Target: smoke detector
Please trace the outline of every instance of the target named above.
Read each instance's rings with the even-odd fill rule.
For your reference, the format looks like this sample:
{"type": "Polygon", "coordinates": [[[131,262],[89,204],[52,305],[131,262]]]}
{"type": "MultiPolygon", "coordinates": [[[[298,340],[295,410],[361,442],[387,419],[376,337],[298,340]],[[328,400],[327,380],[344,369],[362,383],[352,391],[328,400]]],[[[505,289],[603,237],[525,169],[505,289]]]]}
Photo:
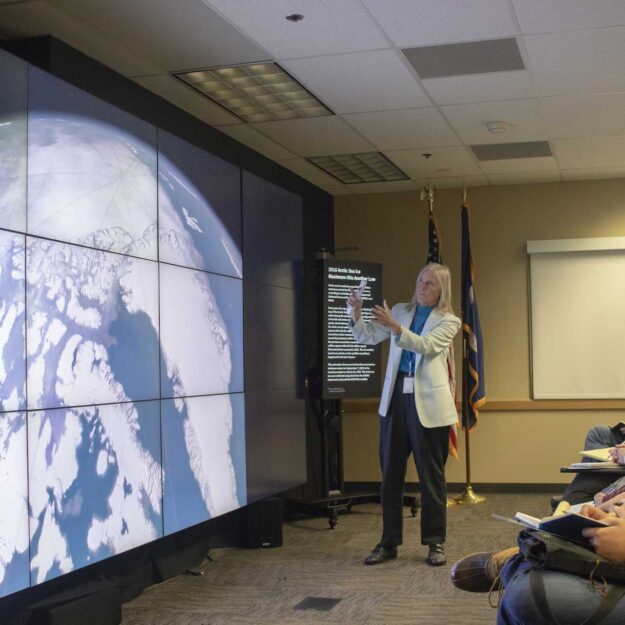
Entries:
{"type": "Polygon", "coordinates": [[[486,123],[486,128],[489,133],[494,134],[501,134],[506,132],[510,129],[510,124],[504,121],[492,121],[486,123]]]}

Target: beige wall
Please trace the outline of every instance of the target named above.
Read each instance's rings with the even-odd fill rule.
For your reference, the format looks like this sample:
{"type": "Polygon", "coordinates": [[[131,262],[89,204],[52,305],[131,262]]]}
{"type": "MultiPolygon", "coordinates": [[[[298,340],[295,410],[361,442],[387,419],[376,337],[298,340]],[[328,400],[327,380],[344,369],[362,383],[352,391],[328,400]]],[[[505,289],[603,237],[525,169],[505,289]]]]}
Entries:
{"type": "MultiPolygon", "coordinates": [[[[528,240],[614,236],[625,236],[625,179],[470,188],[472,247],[477,274],[477,294],[483,333],[487,397],[492,400],[530,400],[530,376],[527,265],[525,245],[528,240]]],[[[569,481],[558,470],[559,466],[576,460],[587,428],[596,423],[614,423],[625,416],[619,411],[483,412],[471,438],[472,482],[549,483],[569,481]]],[[[410,299],[414,286],[414,279],[427,254],[427,204],[420,201],[418,193],[341,196],[335,199],[336,248],[358,246],[359,250],[336,254],[338,258],[381,262],[384,266],[384,292],[389,304],[410,299]]],[[[379,481],[377,461],[377,414],[347,413],[344,420],[345,479],[349,481],[379,481]]],[[[443,258],[452,271],[456,312],[459,308],[460,236],[460,190],[441,190],[435,202],[435,212],[441,233],[443,258]]],[[[450,459],[447,470],[448,482],[463,482],[465,478],[463,444],[460,463],[450,459]]],[[[410,467],[407,480],[416,481],[415,467],[410,467]]],[[[603,331],[590,325],[580,331],[603,331]]],[[[455,353],[460,354],[458,339],[455,353]]],[[[457,357],[457,374],[461,372],[457,357]]]]}

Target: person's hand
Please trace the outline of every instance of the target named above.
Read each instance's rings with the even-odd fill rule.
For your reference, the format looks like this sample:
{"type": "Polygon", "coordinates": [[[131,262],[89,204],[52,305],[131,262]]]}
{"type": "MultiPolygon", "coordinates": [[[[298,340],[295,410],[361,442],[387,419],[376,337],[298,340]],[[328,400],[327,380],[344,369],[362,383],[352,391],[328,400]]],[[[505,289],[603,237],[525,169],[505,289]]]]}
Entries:
{"type": "Polygon", "coordinates": [[[372,315],[375,321],[380,324],[391,329],[394,334],[399,334],[401,331],[401,325],[393,318],[391,310],[388,306],[386,300],[383,301],[383,306],[375,305],[372,311],[372,315]]]}
{"type": "Polygon", "coordinates": [[[600,507],[590,505],[586,504],[580,509],[580,514],[589,518],[602,521],[610,514],[605,510],[600,507]]]}
{"type": "Polygon", "coordinates": [[[615,496],[600,504],[599,508],[607,512],[613,512],[615,507],[619,506],[625,502],[625,491],[615,496]]]}
{"type": "Polygon", "coordinates": [[[625,464],[625,445],[619,444],[609,450],[611,460],[619,464],[625,464]]]}
{"type": "Polygon", "coordinates": [[[582,531],[582,535],[589,538],[591,544],[598,555],[614,562],[625,562],[625,511],[620,507],[615,507],[614,512],[606,515],[602,520],[609,527],[601,528],[586,528],[582,531]]]}
{"type": "Polygon", "coordinates": [[[362,299],[358,297],[354,289],[350,289],[350,294],[346,301],[346,306],[352,306],[352,318],[354,322],[357,322],[361,315],[362,305],[362,299]]]}

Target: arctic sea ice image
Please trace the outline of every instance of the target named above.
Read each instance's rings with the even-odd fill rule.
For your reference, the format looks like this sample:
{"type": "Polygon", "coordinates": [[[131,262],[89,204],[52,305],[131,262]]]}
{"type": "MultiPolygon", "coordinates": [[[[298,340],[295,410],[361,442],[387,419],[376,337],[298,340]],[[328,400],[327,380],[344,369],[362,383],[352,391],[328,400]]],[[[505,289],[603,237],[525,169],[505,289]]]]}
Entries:
{"type": "MultiPolygon", "coordinates": [[[[173,531],[246,504],[243,388],[241,252],[236,238],[214,216],[211,204],[177,166],[168,162],[166,175],[157,174],[156,129],[38,70],[31,73],[31,102],[37,105],[28,118],[28,233],[22,233],[19,219],[10,226],[15,232],[0,231],[0,498],[12,502],[11,513],[0,518],[0,597],[28,585],[26,565],[30,553],[30,584],[39,583],[147,542],[173,531]],[[179,292],[197,309],[193,315],[179,317],[168,298],[179,292]],[[168,264],[158,262],[159,235],[162,249],[168,248],[168,264]],[[185,493],[193,493],[193,511],[185,515],[185,493]],[[186,279],[174,286],[168,280],[183,272],[186,279]],[[166,230],[157,232],[157,213],[166,230]],[[164,494],[162,484],[178,486],[164,494]],[[165,310],[166,341],[161,332],[165,310]],[[198,339],[203,349],[198,360],[198,339]]],[[[0,216],[10,214],[19,198],[19,174],[10,179],[15,192],[0,187],[0,216]]],[[[9,143],[0,144],[0,163],[11,164],[9,143]]]]}

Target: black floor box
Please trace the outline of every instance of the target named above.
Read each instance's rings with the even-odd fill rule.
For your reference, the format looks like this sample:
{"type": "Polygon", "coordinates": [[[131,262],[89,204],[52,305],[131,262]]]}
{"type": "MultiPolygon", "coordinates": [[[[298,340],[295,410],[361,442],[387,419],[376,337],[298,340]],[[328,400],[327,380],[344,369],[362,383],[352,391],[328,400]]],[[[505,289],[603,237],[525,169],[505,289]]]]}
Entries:
{"type": "Polygon", "coordinates": [[[245,546],[249,548],[260,548],[279,547],[283,545],[282,530],[283,506],[282,499],[278,497],[272,497],[249,504],[246,508],[246,521],[245,546]]]}

